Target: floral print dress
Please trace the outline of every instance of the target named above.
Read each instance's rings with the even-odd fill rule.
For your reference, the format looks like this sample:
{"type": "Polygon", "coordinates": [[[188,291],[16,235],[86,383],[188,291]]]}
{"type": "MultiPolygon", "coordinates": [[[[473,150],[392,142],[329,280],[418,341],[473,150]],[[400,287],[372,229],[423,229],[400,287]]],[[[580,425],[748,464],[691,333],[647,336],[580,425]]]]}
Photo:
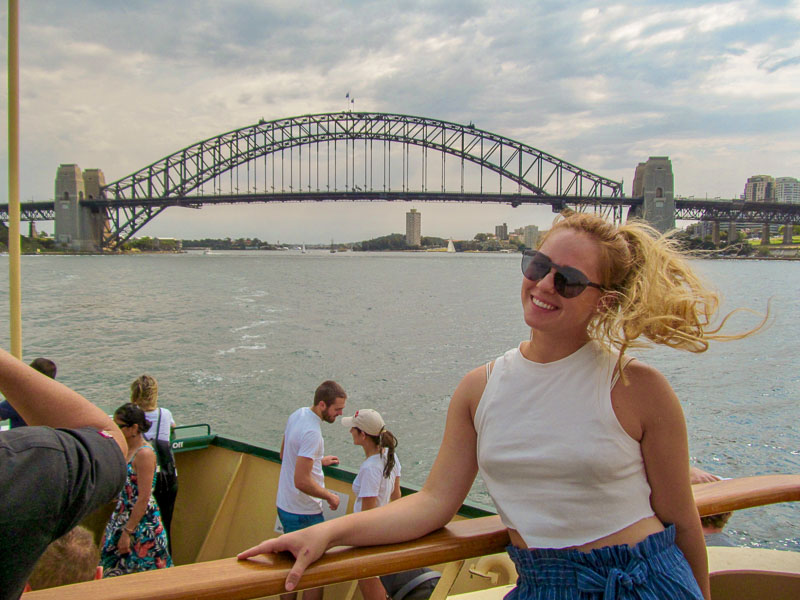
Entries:
{"type": "MultiPolygon", "coordinates": [[[[117,544],[123,528],[128,521],[132,509],[138,499],[139,491],[138,477],[133,468],[133,462],[139,448],[127,464],[127,476],[125,484],[118,498],[117,503],[105,530],[100,563],[103,569],[103,577],[111,577],[130,573],[164,568],[174,566],[168,550],[167,535],[162,523],[159,509],[152,493],[145,513],[139,522],[131,538],[131,552],[122,556],[117,551],[117,544]]],[[[150,484],[151,491],[155,480],[155,472],[154,479],[150,484]]]]}

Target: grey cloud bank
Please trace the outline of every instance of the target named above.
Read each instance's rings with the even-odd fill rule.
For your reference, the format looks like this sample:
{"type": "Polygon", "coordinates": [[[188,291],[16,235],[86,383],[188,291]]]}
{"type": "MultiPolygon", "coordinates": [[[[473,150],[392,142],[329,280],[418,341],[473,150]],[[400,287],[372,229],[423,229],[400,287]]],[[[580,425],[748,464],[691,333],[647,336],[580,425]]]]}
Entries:
{"type": "MultiPolygon", "coordinates": [[[[628,194],[636,164],[651,155],[668,155],[673,159],[678,194],[738,197],[748,176],[758,173],[800,177],[800,2],[621,2],[613,4],[582,2],[246,2],[116,3],[27,0],[21,7],[22,200],[51,198],[56,166],[66,162],[103,169],[110,182],[197,141],[265,119],[345,109],[345,92],[355,97],[354,109],[411,114],[466,123],[516,139],[605,176],[625,181],[628,194]]],[[[142,234],[183,237],[242,236],[301,241],[357,240],[402,230],[408,204],[378,205],[339,203],[315,209],[303,205],[226,207],[196,211],[170,209],[145,228],[142,234]]],[[[532,222],[544,226],[553,218],[547,208],[516,209],[467,205],[451,207],[413,203],[423,214],[423,235],[466,237],[505,221],[513,228],[532,222]]]]}

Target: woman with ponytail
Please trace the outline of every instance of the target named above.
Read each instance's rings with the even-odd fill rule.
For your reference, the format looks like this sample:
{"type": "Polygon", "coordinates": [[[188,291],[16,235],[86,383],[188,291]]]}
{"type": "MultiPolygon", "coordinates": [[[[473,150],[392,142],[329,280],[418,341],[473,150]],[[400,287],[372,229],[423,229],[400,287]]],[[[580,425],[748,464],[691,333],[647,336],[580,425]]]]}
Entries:
{"type": "Polygon", "coordinates": [[[451,398],[441,448],[423,489],[377,510],[336,519],[305,530],[264,542],[238,555],[241,560],[262,552],[292,551],[297,560],[286,581],[287,591],[295,588],[305,568],[332,546],[389,544],[417,538],[445,525],[455,515],[479,471],[510,537],[508,550],[520,577],[506,600],[633,598],[710,599],[707,559],[701,527],[690,485],[687,432],[680,401],[660,371],[626,355],[626,351],[649,342],[695,353],[706,351],[710,341],[739,339],[753,332],[725,336],[720,331],[728,317],[711,326],[720,299],[697,278],[672,241],[641,222],[617,226],[589,213],[568,213],[560,216],[536,249],[523,252],[521,297],[524,319],[531,337],[500,357],[466,374],[451,398]]]}
{"type": "MultiPolygon", "coordinates": [[[[356,498],[353,512],[365,511],[385,505],[401,496],[399,480],[401,468],[395,452],[397,440],[393,434],[387,430],[380,414],[372,409],[357,410],[353,417],[342,417],[342,424],[350,429],[354,444],[362,447],[366,456],[352,485],[356,498]]],[[[379,578],[375,577],[358,581],[363,600],[385,600],[387,594],[379,578]]]]}

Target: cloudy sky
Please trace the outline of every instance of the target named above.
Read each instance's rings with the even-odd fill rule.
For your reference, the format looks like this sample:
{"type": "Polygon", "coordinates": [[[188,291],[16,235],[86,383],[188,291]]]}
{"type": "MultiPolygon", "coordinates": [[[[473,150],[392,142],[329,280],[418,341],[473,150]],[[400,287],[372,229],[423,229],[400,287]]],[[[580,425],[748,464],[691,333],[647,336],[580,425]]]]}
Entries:
{"type": "MultiPolygon", "coordinates": [[[[100,1],[26,0],[21,3],[21,200],[52,199],[54,175],[60,162],[102,168],[111,182],[194,142],[265,119],[343,110],[347,91],[355,98],[354,110],[402,113],[466,123],[528,144],[594,172],[624,183],[628,195],[636,164],[655,154],[671,157],[678,195],[738,198],[749,175],[800,176],[800,0],[586,2],[569,0],[316,1],[312,0],[100,1]]],[[[423,235],[466,238],[506,221],[511,229],[533,223],[544,227],[553,219],[548,207],[516,208],[473,205],[331,203],[311,206],[305,204],[229,206],[196,210],[170,208],[141,232],[164,237],[257,237],[271,241],[355,241],[404,230],[405,213],[411,205],[423,213],[423,235]]],[[[8,190],[5,166],[0,189],[8,190]]]]}

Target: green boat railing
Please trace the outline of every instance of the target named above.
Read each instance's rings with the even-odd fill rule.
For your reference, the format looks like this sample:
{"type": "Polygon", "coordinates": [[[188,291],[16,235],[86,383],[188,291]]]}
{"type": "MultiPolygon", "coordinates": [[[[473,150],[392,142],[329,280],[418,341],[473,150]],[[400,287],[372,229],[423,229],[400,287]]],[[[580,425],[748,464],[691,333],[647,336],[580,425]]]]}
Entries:
{"type": "Polygon", "coordinates": [[[176,426],[173,430],[171,443],[173,452],[177,453],[190,450],[197,450],[206,448],[211,445],[217,435],[212,433],[210,424],[193,424],[191,425],[176,426]]]}

